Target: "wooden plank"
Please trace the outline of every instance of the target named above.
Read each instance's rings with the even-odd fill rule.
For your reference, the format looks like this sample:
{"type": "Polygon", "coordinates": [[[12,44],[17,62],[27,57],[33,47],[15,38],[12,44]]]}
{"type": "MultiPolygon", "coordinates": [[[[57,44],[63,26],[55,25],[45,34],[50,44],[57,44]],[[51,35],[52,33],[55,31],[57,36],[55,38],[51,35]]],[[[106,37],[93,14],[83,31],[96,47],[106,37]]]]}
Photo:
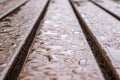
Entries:
{"type": "Polygon", "coordinates": [[[2,3],[0,3],[0,19],[4,18],[5,17],[10,13],[12,13],[12,11],[14,11],[27,2],[29,0],[16,0],[18,1],[13,0],[10,0],[6,1],[2,3]]]}
{"type": "MultiPolygon", "coordinates": [[[[32,0],[18,10],[16,11],[18,12],[13,13],[7,17],[0,21],[0,53],[0,80],[2,80],[6,78],[11,79],[11,77],[9,77],[13,74],[16,75],[19,71],[21,65],[22,65],[21,61],[21,57],[23,59],[22,62],[24,62],[24,59],[22,57],[26,58],[27,53],[25,53],[29,47],[32,42],[32,39],[34,39],[34,35],[36,31],[38,23],[37,24],[38,19],[40,23],[42,17],[44,13],[43,12],[46,5],[48,1],[49,0],[35,0],[37,1],[32,0]],[[35,5],[32,5],[33,4],[35,5]],[[17,73],[14,73],[15,72],[17,73]]],[[[16,77],[16,76],[12,76],[12,80],[14,80],[14,77],[16,77]]]]}
{"type": "MultiPolygon", "coordinates": [[[[96,56],[102,55],[102,56],[106,62],[108,63],[104,65],[108,66],[106,69],[107,71],[107,68],[111,68],[109,69],[113,72],[109,72],[110,76],[106,76],[109,78],[111,75],[111,77],[114,76],[114,78],[112,79],[108,79],[111,80],[119,80],[120,78],[120,60],[118,56],[120,56],[120,45],[119,47],[120,41],[120,30],[119,32],[120,28],[120,24],[119,20],[118,20],[112,16],[108,13],[106,13],[106,12],[95,5],[91,3],[88,1],[81,1],[81,2],[79,1],[81,0],[77,1],[77,4],[73,0],[73,3],[78,13],[79,17],[80,18],[81,18],[83,23],[80,24],[84,24],[82,29],[87,28],[85,32],[89,32],[86,35],[91,39],[91,43],[93,46],[94,50],[98,51],[102,51],[100,52],[95,52],[97,53],[96,56]],[[99,47],[95,47],[96,44],[99,47]],[[78,3],[79,5],[77,5],[78,3]],[[90,38],[91,37],[93,38],[90,38]]],[[[100,61],[102,65],[103,65],[105,64],[101,62],[103,61],[100,61]]]]}
{"type": "Polygon", "coordinates": [[[94,0],[91,0],[91,1],[106,11],[115,17],[119,20],[120,20],[120,5],[114,2],[115,1],[107,0],[102,0],[98,1],[94,0]]]}
{"type": "Polygon", "coordinates": [[[29,56],[27,58],[23,68],[18,79],[19,80],[52,80],[50,79],[55,80],[104,80],[104,79],[95,59],[90,49],[82,31],[76,17],[68,0],[52,0],[49,7],[45,17],[44,21],[40,26],[33,44],[29,52],[29,56]]]}

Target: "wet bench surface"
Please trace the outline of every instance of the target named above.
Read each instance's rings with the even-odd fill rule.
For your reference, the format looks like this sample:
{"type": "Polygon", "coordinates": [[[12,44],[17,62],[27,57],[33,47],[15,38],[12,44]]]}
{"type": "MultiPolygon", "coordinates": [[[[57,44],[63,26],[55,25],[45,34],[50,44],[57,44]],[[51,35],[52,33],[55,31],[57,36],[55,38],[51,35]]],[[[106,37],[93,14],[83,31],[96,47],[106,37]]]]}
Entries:
{"type": "Polygon", "coordinates": [[[9,69],[12,64],[14,60],[17,56],[19,52],[19,51],[24,43],[26,39],[30,33],[32,29],[33,28],[35,23],[43,10],[44,7],[48,0],[43,0],[45,1],[39,0],[35,0],[37,1],[32,0],[30,1],[25,5],[20,8],[12,14],[8,16],[2,20],[0,22],[0,79],[4,78],[3,77],[3,75],[5,75],[7,70],[9,69]],[[38,4],[41,3],[41,5],[38,4]],[[32,5],[33,4],[35,5],[32,5]]]}
{"type": "Polygon", "coordinates": [[[83,33],[72,9],[68,0],[52,0],[50,3],[47,13],[44,19],[43,23],[41,23],[40,28],[39,28],[33,44],[29,52],[29,54],[27,58],[23,68],[19,76],[18,80],[104,80],[104,79],[101,72],[93,55],[90,49],[83,33]]]}
{"type": "Polygon", "coordinates": [[[103,56],[105,56],[107,61],[111,64],[117,73],[117,74],[120,80],[120,57],[119,59],[120,53],[120,24],[119,20],[118,20],[100,8],[96,6],[92,3],[88,1],[83,1],[80,3],[79,1],[79,5],[77,5],[73,2],[77,10],[80,14],[88,26],[88,27],[93,34],[98,43],[100,44],[103,50],[105,50],[106,54],[103,56]]]}

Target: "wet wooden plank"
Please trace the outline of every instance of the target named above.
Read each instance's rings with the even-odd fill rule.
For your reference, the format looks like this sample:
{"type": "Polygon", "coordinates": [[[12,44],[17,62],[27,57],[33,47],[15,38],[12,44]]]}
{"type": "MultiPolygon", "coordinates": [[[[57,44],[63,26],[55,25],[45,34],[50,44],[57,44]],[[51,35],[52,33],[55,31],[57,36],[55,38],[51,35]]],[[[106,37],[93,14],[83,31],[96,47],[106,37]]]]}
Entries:
{"type": "Polygon", "coordinates": [[[32,31],[35,31],[36,25],[36,23],[39,17],[41,16],[45,6],[47,4],[48,0],[43,0],[45,1],[39,0],[35,0],[37,1],[32,0],[31,1],[27,3],[27,4],[23,6],[13,13],[2,20],[0,22],[0,80],[3,80],[6,76],[6,75],[10,73],[11,68],[12,68],[15,62],[17,66],[21,65],[16,63],[19,58],[20,57],[22,56],[21,51],[22,53],[22,50],[26,49],[25,45],[26,41],[26,39],[28,43],[31,40],[28,40],[27,39],[29,36],[32,31]],[[35,5],[32,5],[33,4],[35,5]]]}
{"type": "MultiPolygon", "coordinates": [[[[120,56],[120,45],[119,47],[120,41],[120,35],[119,37],[120,33],[120,24],[119,20],[118,20],[112,16],[111,15],[100,8],[93,4],[88,1],[84,1],[80,2],[80,1],[81,0],[77,1],[77,4],[73,0],[73,5],[74,3],[75,7],[79,13],[79,14],[83,19],[88,28],[92,34],[90,35],[93,35],[94,40],[97,41],[98,45],[99,43],[101,47],[103,52],[102,55],[104,55],[104,59],[109,63],[109,67],[113,70],[112,74],[113,72],[116,76],[117,80],[119,80],[120,78],[120,60],[118,56],[120,56]],[[78,3],[80,5],[77,5],[78,3]],[[104,52],[105,50],[105,54],[104,52]]],[[[86,35],[90,36],[89,34],[86,35]]],[[[99,56],[99,51],[98,54],[99,56]]]]}
{"type": "Polygon", "coordinates": [[[72,9],[68,0],[52,0],[49,7],[47,12],[43,23],[41,24],[39,29],[38,30],[36,37],[32,46],[30,50],[25,64],[22,70],[18,79],[19,80],[64,80],[104,80],[104,79],[95,59],[90,49],[83,33],[72,9]]]}

